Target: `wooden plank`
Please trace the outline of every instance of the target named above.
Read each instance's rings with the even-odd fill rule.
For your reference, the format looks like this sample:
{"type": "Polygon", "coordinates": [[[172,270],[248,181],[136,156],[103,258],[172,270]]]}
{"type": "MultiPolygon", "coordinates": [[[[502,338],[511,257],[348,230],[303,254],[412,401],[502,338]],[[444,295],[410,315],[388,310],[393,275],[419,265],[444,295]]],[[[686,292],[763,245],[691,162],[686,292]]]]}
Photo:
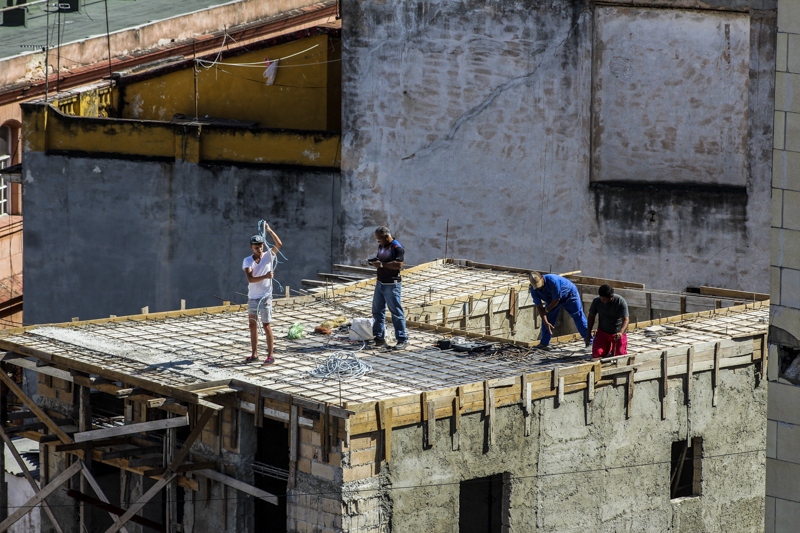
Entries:
{"type": "Polygon", "coordinates": [[[459,404],[460,400],[458,396],[453,397],[453,425],[452,448],[455,452],[460,449],[460,408],[459,404]]]}
{"type": "Polygon", "coordinates": [[[127,444],[131,443],[131,437],[127,436],[100,441],[90,441],[78,443],[62,444],[55,445],[54,451],[61,452],[90,449],[96,447],[100,447],[113,446],[127,444]]]}
{"type": "Polygon", "coordinates": [[[258,396],[255,402],[254,423],[257,428],[263,428],[264,424],[264,397],[258,396]]]}
{"type": "Polygon", "coordinates": [[[181,427],[189,425],[188,416],[170,418],[147,422],[126,425],[83,432],[75,434],[74,442],[82,442],[109,438],[138,433],[145,433],[149,431],[155,431],[164,429],[181,427]]]}
{"type": "Polygon", "coordinates": [[[195,471],[195,474],[203,476],[231,487],[244,493],[255,497],[274,505],[278,505],[278,497],[272,494],[238,480],[234,478],[220,473],[215,470],[209,469],[195,471]]]}
{"type": "Polygon", "coordinates": [[[432,448],[435,443],[436,437],[436,425],[435,404],[435,400],[429,400],[427,403],[427,413],[428,415],[426,424],[427,436],[427,446],[432,448]]]}
{"type": "Polygon", "coordinates": [[[691,405],[692,395],[693,371],[694,359],[695,353],[695,349],[692,345],[687,351],[687,376],[686,399],[686,405],[691,405]]]}
{"type": "Polygon", "coordinates": [[[635,370],[632,368],[628,374],[627,387],[626,417],[626,418],[630,418],[632,414],[632,404],[634,392],[635,377],[634,376],[635,370]]]}
{"type": "Polygon", "coordinates": [[[661,387],[661,416],[662,420],[665,420],[667,416],[667,410],[668,382],[669,373],[668,356],[668,351],[662,351],[662,363],[661,372],[662,376],[661,387]]]}
{"type": "Polygon", "coordinates": [[[769,294],[759,293],[728,289],[704,286],[700,286],[700,294],[710,296],[718,296],[737,299],[755,301],[762,301],[769,300],[770,296],[769,294]]]}
{"type": "Polygon", "coordinates": [[[494,432],[496,416],[495,395],[495,389],[490,389],[489,391],[488,402],[490,407],[489,412],[487,419],[488,425],[488,448],[491,449],[495,442],[495,437],[494,432]]]}
{"type": "MultiPolygon", "coordinates": [[[[7,531],[15,523],[31,511],[68,480],[80,471],[82,464],[81,462],[74,462],[71,466],[66,469],[32,497],[25,504],[21,506],[5,520],[0,525],[0,531],[7,531]]],[[[0,372],[0,375],[5,375],[5,372],[0,372]]]]}
{"type": "Polygon", "coordinates": [[[559,377],[558,384],[558,390],[557,394],[558,400],[559,405],[563,403],[564,401],[564,387],[565,383],[564,382],[565,378],[563,377],[559,377]]]}
{"type": "Polygon", "coordinates": [[[48,428],[55,434],[62,443],[67,444],[74,442],[60,427],[51,420],[49,416],[42,411],[16,384],[5,372],[0,371],[0,379],[26,406],[29,410],[35,414],[40,421],[46,424],[48,428]]]}
{"type": "MultiPolygon", "coordinates": [[[[39,493],[40,487],[34,479],[12,441],[3,430],[0,426],[0,436],[11,452],[13,456],[24,476],[33,490],[35,495],[39,493]]],[[[41,503],[53,526],[58,533],[64,533],[47,502],[44,499],[41,503]]]]}
{"type": "Polygon", "coordinates": [[[721,350],[721,343],[716,341],[714,349],[714,365],[712,375],[712,385],[713,389],[712,402],[712,406],[716,408],[718,401],[718,385],[720,364],[721,350]]]}
{"type": "MultiPolygon", "coordinates": [[[[110,504],[110,502],[101,488],[85,463],[83,463],[81,471],[82,476],[92,488],[99,499],[106,504],[110,504]]],[[[108,513],[113,523],[114,522],[118,521],[118,516],[111,512],[108,513]]],[[[120,529],[123,533],[128,533],[128,530],[122,525],[120,529]]]]}
{"type": "Polygon", "coordinates": [[[118,521],[108,528],[105,533],[115,533],[121,529],[126,524],[130,518],[138,513],[154,496],[160,492],[162,488],[174,478],[176,474],[172,473],[163,477],[159,480],[143,495],[135,503],[131,505],[125,513],[120,517],[118,521]]]}
{"type": "Polygon", "coordinates": [[[7,363],[27,369],[35,371],[38,373],[71,382],[73,381],[72,377],[68,371],[58,369],[58,368],[50,366],[44,367],[37,367],[36,361],[32,361],[19,354],[14,354],[19,357],[11,358],[4,358],[2,362],[7,363]]]}
{"type": "Polygon", "coordinates": [[[767,340],[768,334],[765,333],[761,338],[761,349],[760,372],[761,380],[765,379],[767,370],[767,355],[768,351],[767,344],[767,340]]]}
{"type": "Polygon", "coordinates": [[[197,438],[199,437],[208,421],[217,413],[213,410],[207,408],[196,425],[185,440],[183,445],[179,452],[175,456],[173,460],[168,467],[169,471],[173,472],[177,471],[177,467],[183,462],[197,438]]]}
{"type": "Polygon", "coordinates": [[[290,474],[288,481],[288,488],[292,489],[295,487],[296,479],[296,473],[298,457],[298,449],[299,427],[298,421],[299,415],[299,407],[296,405],[291,405],[290,410],[289,435],[290,474]]]}
{"type": "Polygon", "coordinates": [[[164,448],[160,445],[154,445],[156,446],[144,447],[138,447],[130,449],[120,450],[115,450],[106,452],[102,452],[101,458],[104,460],[119,458],[126,458],[157,453],[161,453],[164,448]]]}

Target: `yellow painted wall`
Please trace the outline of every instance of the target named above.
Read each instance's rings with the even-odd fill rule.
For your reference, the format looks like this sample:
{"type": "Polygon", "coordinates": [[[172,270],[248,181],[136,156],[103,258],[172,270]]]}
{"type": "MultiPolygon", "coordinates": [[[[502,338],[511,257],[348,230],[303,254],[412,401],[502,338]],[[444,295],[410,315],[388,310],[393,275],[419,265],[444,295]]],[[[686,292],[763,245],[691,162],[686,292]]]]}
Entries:
{"type": "Polygon", "coordinates": [[[92,154],[135,156],[147,158],[179,159],[189,162],[231,162],[318,167],[338,167],[340,163],[340,133],[334,132],[253,130],[220,126],[175,124],[165,122],[95,118],[65,115],[54,107],[41,104],[22,104],[25,151],[49,152],[53,151],[92,154]]]}
{"type": "MultiPolygon", "coordinates": [[[[341,87],[340,74],[341,42],[326,35],[318,35],[227,59],[215,67],[198,69],[197,78],[197,104],[199,116],[258,121],[258,127],[319,130],[340,129],[341,87]],[[272,59],[285,57],[306,51],[281,63],[274,86],[267,86],[262,75],[266,67],[263,63],[265,57],[272,59]],[[235,66],[243,63],[259,63],[255,67],[235,66]]],[[[148,120],[170,121],[175,114],[195,115],[195,86],[193,69],[188,69],[125,85],[123,80],[120,89],[125,94],[121,117],[148,120]]]]}

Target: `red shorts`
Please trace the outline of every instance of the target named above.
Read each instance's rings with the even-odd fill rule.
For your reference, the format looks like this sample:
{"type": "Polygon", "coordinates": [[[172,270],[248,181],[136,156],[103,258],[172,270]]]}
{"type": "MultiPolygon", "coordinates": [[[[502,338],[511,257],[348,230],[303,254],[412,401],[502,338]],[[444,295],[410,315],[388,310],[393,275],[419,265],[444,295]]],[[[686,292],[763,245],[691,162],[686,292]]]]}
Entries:
{"type": "Polygon", "coordinates": [[[625,333],[618,341],[614,339],[614,335],[608,334],[598,329],[594,338],[592,348],[592,356],[595,358],[623,355],[627,354],[627,338],[625,333]]]}

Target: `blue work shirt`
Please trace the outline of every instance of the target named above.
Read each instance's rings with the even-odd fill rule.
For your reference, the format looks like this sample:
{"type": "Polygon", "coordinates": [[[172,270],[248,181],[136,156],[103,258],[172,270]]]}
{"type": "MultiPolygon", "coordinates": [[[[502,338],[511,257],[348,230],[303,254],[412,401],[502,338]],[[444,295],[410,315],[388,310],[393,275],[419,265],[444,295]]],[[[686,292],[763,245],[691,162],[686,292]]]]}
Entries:
{"type": "Polygon", "coordinates": [[[572,282],[565,278],[556,274],[548,274],[544,276],[544,284],[542,288],[535,290],[531,284],[530,290],[534,303],[538,306],[543,304],[546,308],[553,300],[558,300],[565,301],[577,295],[577,288],[572,282]]]}

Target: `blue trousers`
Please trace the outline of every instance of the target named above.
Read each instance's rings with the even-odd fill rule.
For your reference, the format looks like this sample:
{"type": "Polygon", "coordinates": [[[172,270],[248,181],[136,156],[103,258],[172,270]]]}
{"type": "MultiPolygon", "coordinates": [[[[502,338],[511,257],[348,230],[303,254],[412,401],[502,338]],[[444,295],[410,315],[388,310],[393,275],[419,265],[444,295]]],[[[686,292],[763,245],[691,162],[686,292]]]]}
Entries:
{"type": "MultiPolygon", "coordinates": [[[[585,338],[587,334],[587,321],[578,293],[573,293],[569,298],[561,300],[557,306],[546,315],[548,322],[553,326],[562,308],[571,316],[580,334],[585,338]]],[[[541,338],[540,343],[543,345],[549,345],[552,337],[552,335],[546,327],[542,324],[541,338]]]]}
{"type": "Polygon", "coordinates": [[[386,307],[388,307],[390,311],[395,332],[395,337],[398,342],[406,342],[408,339],[406,332],[406,326],[404,314],[401,303],[401,283],[393,284],[384,284],[377,280],[376,282],[372,306],[372,314],[374,319],[373,330],[373,334],[376,339],[383,339],[385,335],[385,326],[384,328],[386,307]]]}

